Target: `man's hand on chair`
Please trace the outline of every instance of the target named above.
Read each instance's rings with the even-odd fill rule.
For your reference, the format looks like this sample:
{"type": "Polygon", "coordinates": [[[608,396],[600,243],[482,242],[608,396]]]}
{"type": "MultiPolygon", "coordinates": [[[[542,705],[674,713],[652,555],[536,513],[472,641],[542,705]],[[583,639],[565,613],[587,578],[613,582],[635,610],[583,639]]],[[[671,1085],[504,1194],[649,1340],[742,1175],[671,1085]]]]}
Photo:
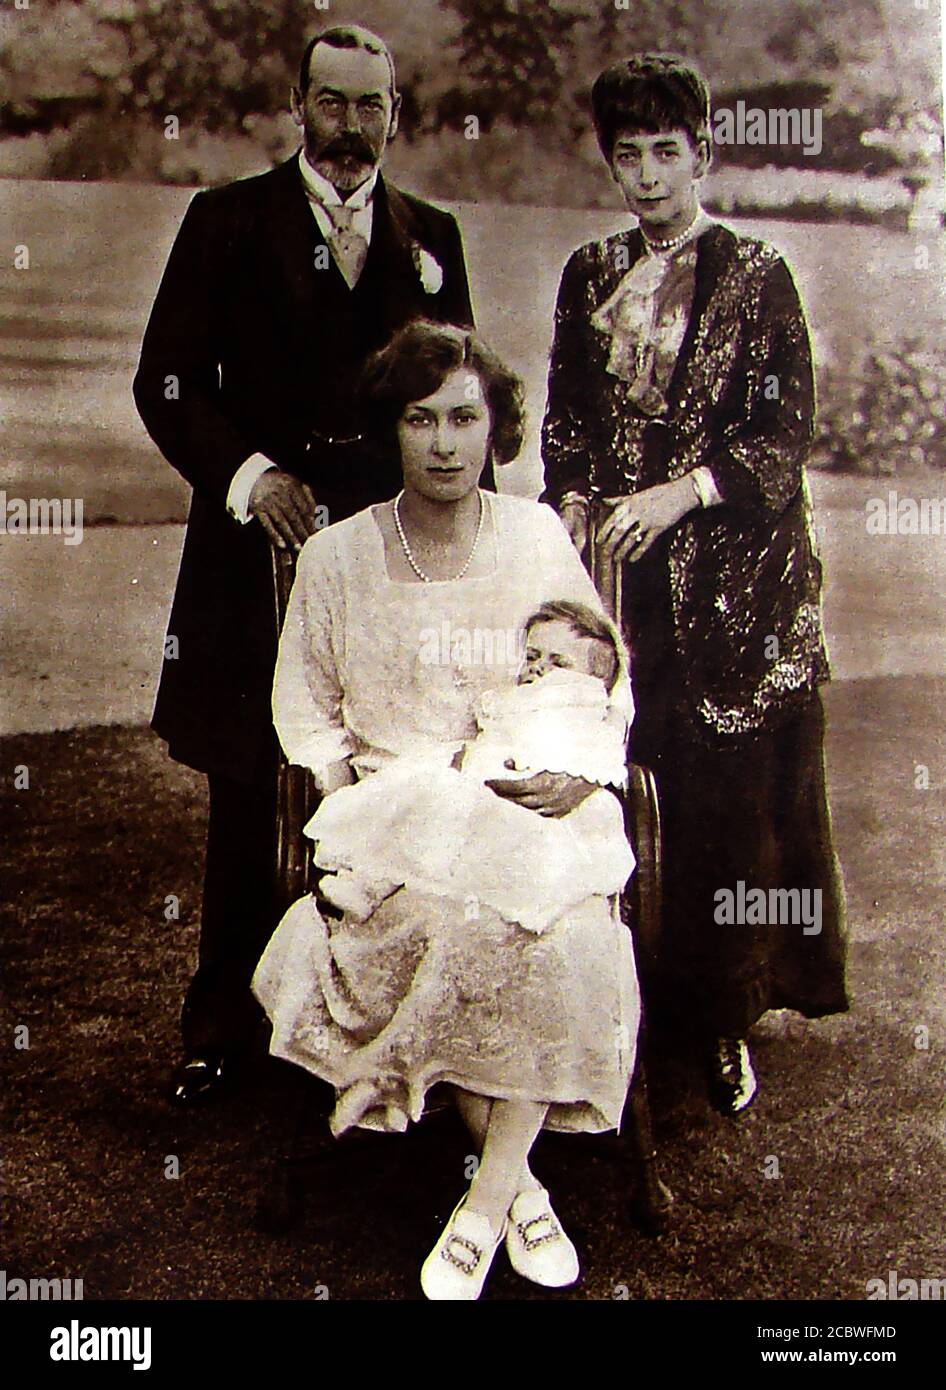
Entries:
{"type": "Polygon", "coordinates": [[[566,773],[541,772],[527,779],[493,779],[486,781],[485,785],[502,797],[542,815],[556,818],[564,816],[576,808],[596,789],[596,785],[566,773]]]}
{"type": "Polygon", "coordinates": [[[268,468],[256,481],[250,493],[248,504],[249,514],[259,520],[271,542],[278,548],[299,550],[304,543],[318,528],[315,499],[309,487],[290,474],[275,468],[268,468]]]}

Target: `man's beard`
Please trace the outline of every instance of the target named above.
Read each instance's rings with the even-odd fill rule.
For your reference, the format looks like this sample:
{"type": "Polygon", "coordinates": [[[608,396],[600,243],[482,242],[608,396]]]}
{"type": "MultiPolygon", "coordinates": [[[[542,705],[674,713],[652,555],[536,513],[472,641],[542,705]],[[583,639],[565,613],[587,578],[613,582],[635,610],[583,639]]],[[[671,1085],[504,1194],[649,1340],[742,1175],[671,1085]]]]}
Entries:
{"type": "Polygon", "coordinates": [[[322,147],[310,161],[336,186],[348,189],[355,189],[368,178],[379,162],[370,145],[361,137],[337,137],[322,147]]]}

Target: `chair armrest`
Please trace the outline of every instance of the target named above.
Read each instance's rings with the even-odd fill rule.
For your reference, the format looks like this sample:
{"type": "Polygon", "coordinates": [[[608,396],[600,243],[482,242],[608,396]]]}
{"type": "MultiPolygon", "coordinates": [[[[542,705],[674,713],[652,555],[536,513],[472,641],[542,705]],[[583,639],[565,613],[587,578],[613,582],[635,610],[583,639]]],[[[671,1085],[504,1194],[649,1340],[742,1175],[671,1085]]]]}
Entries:
{"type": "MultiPolygon", "coordinates": [[[[316,889],[320,874],[314,865],[310,847],[303,833],[303,828],[316,810],[321,798],[310,770],[289,764],[280,746],[278,754],[277,783],[277,844],[275,870],[276,905],[280,916],[299,898],[316,889]]],[[[295,576],[296,556],[294,551],[272,547],[276,632],[281,633],[295,576]]]]}
{"type": "Polygon", "coordinates": [[[646,974],[651,972],[656,960],[659,943],[662,906],[662,848],[659,804],[655,779],[651,770],[630,762],[628,766],[628,788],[622,797],[626,833],[637,860],[636,869],[622,897],[625,918],[633,935],[639,971],[646,974]]]}

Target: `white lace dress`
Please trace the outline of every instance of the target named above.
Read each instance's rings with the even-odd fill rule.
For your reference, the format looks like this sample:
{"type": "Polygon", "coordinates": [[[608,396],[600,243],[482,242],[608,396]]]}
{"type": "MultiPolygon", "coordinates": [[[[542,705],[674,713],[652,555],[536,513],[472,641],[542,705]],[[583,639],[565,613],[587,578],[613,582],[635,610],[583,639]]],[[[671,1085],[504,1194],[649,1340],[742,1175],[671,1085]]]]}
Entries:
{"type": "Polygon", "coordinates": [[[486,691],[476,709],[479,736],[465,747],[461,768],[443,767],[442,760],[401,758],[323,800],[304,832],[316,843],[315,864],[325,870],[319,895],[352,916],[365,918],[393,891],[405,887],[462,901],[471,920],[485,903],[508,921],[538,934],[590,895],[608,897],[623,890],[635,863],[625,836],[621,806],[606,786],[624,784],[627,721],[599,678],[568,670],[554,670],[533,683],[486,691]],[[488,779],[525,777],[541,771],[569,773],[601,786],[562,818],[545,817],[499,797],[485,785],[488,779]]]}
{"type": "MultiPolygon", "coordinates": [[[[272,1051],[333,1083],[338,1096],[331,1128],[338,1134],[354,1124],[398,1131],[421,1116],[429,1087],[447,1081],[484,1096],[548,1102],[550,1129],[597,1131],[617,1127],[633,1066],[640,1009],[630,937],[608,896],[593,892],[527,928],[465,888],[460,892],[431,891],[432,886],[399,888],[367,911],[349,911],[339,920],[323,919],[310,896],[294,904],[280,923],[257,968],[253,987],[273,1023],[272,1051]]],[[[485,494],[487,573],[431,584],[392,581],[387,574],[383,537],[370,509],[313,537],[302,550],[279,653],[274,690],[275,724],[289,759],[319,771],[346,756],[361,778],[376,772],[446,772],[454,755],[477,731],[475,712],[485,692],[515,686],[523,621],[545,601],[570,598],[601,611],[597,596],[557,517],[549,508],[517,498],[485,494]]],[[[530,864],[538,902],[557,873],[553,860],[530,864]]],[[[364,874],[378,868],[366,828],[364,874]]],[[[522,870],[513,843],[509,857],[511,879],[522,870]]],[[[423,832],[437,838],[438,825],[424,824],[423,832]]]]}

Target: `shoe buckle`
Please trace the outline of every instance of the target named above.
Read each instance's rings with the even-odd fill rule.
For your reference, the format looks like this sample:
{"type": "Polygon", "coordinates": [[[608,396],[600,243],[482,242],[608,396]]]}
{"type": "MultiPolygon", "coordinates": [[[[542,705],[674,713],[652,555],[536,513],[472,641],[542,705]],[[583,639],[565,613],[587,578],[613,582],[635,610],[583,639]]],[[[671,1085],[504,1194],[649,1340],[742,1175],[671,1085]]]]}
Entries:
{"type": "Polygon", "coordinates": [[[469,1239],[453,1232],[441,1249],[441,1255],[446,1260],[468,1275],[473,1275],[482,1258],[482,1249],[469,1239]],[[454,1244],[469,1254],[467,1259],[461,1254],[455,1254],[451,1248],[454,1244]]]}
{"type": "Polygon", "coordinates": [[[526,1251],[530,1251],[544,1243],[558,1238],[560,1234],[560,1229],[550,1213],[542,1213],[538,1216],[515,1224],[526,1251]],[[545,1223],[548,1229],[537,1234],[528,1234],[532,1228],[541,1227],[545,1223]]]}

